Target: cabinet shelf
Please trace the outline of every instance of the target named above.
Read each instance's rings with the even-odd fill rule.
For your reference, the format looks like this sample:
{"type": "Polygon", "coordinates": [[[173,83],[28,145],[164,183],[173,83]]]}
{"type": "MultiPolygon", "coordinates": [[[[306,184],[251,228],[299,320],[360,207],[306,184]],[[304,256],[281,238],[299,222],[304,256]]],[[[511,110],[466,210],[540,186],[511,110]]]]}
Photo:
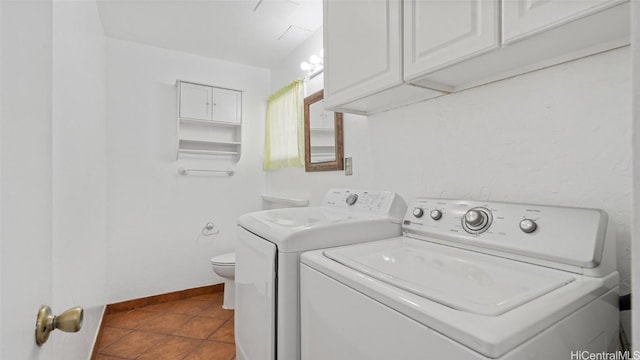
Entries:
{"type": "Polygon", "coordinates": [[[203,146],[210,145],[241,145],[241,143],[236,141],[226,141],[208,140],[192,139],[188,139],[182,138],[184,139],[180,139],[180,143],[186,145],[192,144],[197,145],[205,145],[203,146]]]}
{"type": "Polygon", "coordinates": [[[178,154],[188,154],[211,155],[229,155],[236,156],[240,154],[240,142],[230,141],[208,141],[188,139],[180,139],[179,142],[178,154]]]}
{"type": "Polygon", "coordinates": [[[182,117],[178,119],[182,122],[200,125],[222,126],[237,127],[241,127],[241,123],[228,122],[211,120],[207,120],[188,118],[184,118],[182,117]]]}
{"type": "Polygon", "coordinates": [[[230,155],[235,156],[239,155],[239,152],[228,151],[208,150],[186,149],[178,149],[178,153],[181,154],[203,155],[230,155]]]}

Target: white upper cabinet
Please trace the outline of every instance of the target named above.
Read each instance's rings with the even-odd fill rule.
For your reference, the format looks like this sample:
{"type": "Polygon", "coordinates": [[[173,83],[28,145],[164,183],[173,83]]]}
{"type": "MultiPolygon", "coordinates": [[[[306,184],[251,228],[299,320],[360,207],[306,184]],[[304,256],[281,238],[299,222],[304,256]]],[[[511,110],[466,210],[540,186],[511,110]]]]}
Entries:
{"type": "Polygon", "coordinates": [[[420,100],[426,98],[427,91],[404,85],[402,67],[402,2],[398,0],[364,0],[360,1],[324,0],[324,29],[325,69],[324,86],[325,106],[336,111],[345,110],[350,112],[369,113],[385,109],[389,103],[393,104],[411,99],[420,100]]]}
{"type": "Polygon", "coordinates": [[[570,1],[566,0],[562,1],[536,0],[503,0],[503,20],[502,33],[503,43],[509,43],[550,29],[565,24],[578,18],[588,16],[609,7],[625,2],[627,0],[576,0],[570,1]]]}
{"type": "Polygon", "coordinates": [[[411,80],[438,69],[494,49],[500,46],[499,35],[499,0],[442,1],[424,0],[404,0],[404,80],[411,80]]]}
{"type": "Polygon", "coordinates": [[[500,47],[431,72],[420,78],[410,80],[414,85],[429,86],[434,83],[450,86],[452,91],[459,91],[594,54],[630,44],[630,15],[629,2],[625,0],[502,0],[501,32],[503,35],[500,47]]]}
{"type": "Polygon", "coordinates": [[[180,82],[179,117],[183,119],[190,119],[222,122],[237,123],[241,123],[241,92],[233,90],[186,82],[180,82]]]}
{"type": "Polygon", "coordinates": [[[325,80],[325,94],[350,100],[364,93],[374,92],[387,87],[402,84],[400,27],[401,21],[401,4],[399,0],[369,1],[328,1],[324,2],[325,10],[326,34],[325,53],[332,54],[325,63],[325,68],[330,69],[331,77],[325,80]]]}
{"type": "Polygon", "coordinates": [[[324,0],[325,81],[325,105],[335,111],[370,114],[481,85],[630,44],[630,5],[628,0],[404,0],[401,4],[400,0],[324,0]]]}

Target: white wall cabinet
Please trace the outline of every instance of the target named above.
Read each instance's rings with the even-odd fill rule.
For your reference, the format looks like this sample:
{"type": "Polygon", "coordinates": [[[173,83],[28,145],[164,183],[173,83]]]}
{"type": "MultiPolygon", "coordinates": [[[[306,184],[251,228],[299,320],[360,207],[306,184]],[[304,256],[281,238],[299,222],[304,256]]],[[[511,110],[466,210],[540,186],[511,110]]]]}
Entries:
{"type": "MultiPolygon", "coordinates": [[[[324,30],[325,68],[324,87],[325,105],[335,111],[345,111],[366,114],[421,100],[428,98],[431,91],[409,86],[403,81],[402,62],[402,0],[381,0],[346,1],[324,0],[324,30]]],[[[433,94],[440,95],[440,91],[433,94]]]]}
{"type": "Polygon", "coordinates": [[[395,86],[403,83],[400,62],[401,45],[400,30],[401,1],[396,0],[366,2],[363,7],[362,2],[344,1],[325,1],[326,20],[330,24],[327,28],[327,43],[324,50],[333,54],[324,65],[330,69],[333,76],[325,81],[325,94],[328,90],[334,97],[349,99],[357,97],[362,93],[373,93],[386,88],[395,86]]]}
{"type": "Polygon", "coordinates": [[[337,111],[365,114],[371,114],[484,84],[629,44],[630,25],[628,0],[479,0],[437,1],[429,0],[379,1],[371,0],[354,2],[348,1],[325,0],[324,38],[325,44],[325,101],[328,108],[337,111]],[[365,25],[360,27],[360,19],[366,20],[365,25]],[[398,36],[403,36],[403,41],[398,42],[398,36]]]}
{"type": "Polygon", "coordinates": [[[404,79],[411,79],[497,48],[500,46],[499,5],[498,0],[469,0],[467,1],[406,1],[404,9],[404,79]]]}
{"type": "Polygon", "coordinates": [[[589,0],[573,1],[523,0],[503,0],[502,5],[503,14],[502,35],[503,43],[507,44],[541,32],[549,30],[553,28],[573,21],[580,17],[588,16],[598,12],[608,7],[625,2],[625,0],[589,0]]]}
{"type": "Polygon", "coordinates": [[[453,92],[481,85],[604,51],[629,44],[630,25],[629,14],[629,3],[625,0],[584,0],[577,1],[555,0],[492,0],[502,7],[500,23],[502,38],[500,46],[493,50],[468,57],[457,63],[427,71],[419,77],[406,77],[405,80],[418,86],[429,86],[434,83],[449,86],[453,92]]]}
{"type": "Polygon", "coordinates": [[[213,86],[178,80],[176,83],[178,94],[177,142],[177,156],[185,155],[204,156],[217,156],[228,157],[237,162],[241,152],[242,100],[242,92],[238,90],[226,89],[213,86]]]}

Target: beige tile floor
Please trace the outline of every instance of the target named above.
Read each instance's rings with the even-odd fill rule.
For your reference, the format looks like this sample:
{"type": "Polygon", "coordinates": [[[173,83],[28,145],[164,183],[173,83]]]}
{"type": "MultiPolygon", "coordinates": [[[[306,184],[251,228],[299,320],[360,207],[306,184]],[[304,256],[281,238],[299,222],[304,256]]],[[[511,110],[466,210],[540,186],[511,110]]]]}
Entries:
{"type": "Polygon", "coordinates": [[[102,332],[95,350],[95,360],[129,360],[138,359],[161,360],[235,360],[234,327],[233,311],[222,309],[222,292],[147,306],[128,311],[107,315],[104,320],[102,332]]]}

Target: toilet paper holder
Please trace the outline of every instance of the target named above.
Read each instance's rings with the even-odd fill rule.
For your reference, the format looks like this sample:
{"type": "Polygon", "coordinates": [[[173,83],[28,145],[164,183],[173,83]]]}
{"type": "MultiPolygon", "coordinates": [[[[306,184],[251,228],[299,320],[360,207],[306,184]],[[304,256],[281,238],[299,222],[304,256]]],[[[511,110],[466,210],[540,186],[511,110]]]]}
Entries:
{"type": "Polygon", "coordinates": [[[208,221],[202,229],[201,232],[203,236],[208,236],[215,235],[220,233],[220,230],[215,228],[215,227],[214,223],[208,221]]]}

